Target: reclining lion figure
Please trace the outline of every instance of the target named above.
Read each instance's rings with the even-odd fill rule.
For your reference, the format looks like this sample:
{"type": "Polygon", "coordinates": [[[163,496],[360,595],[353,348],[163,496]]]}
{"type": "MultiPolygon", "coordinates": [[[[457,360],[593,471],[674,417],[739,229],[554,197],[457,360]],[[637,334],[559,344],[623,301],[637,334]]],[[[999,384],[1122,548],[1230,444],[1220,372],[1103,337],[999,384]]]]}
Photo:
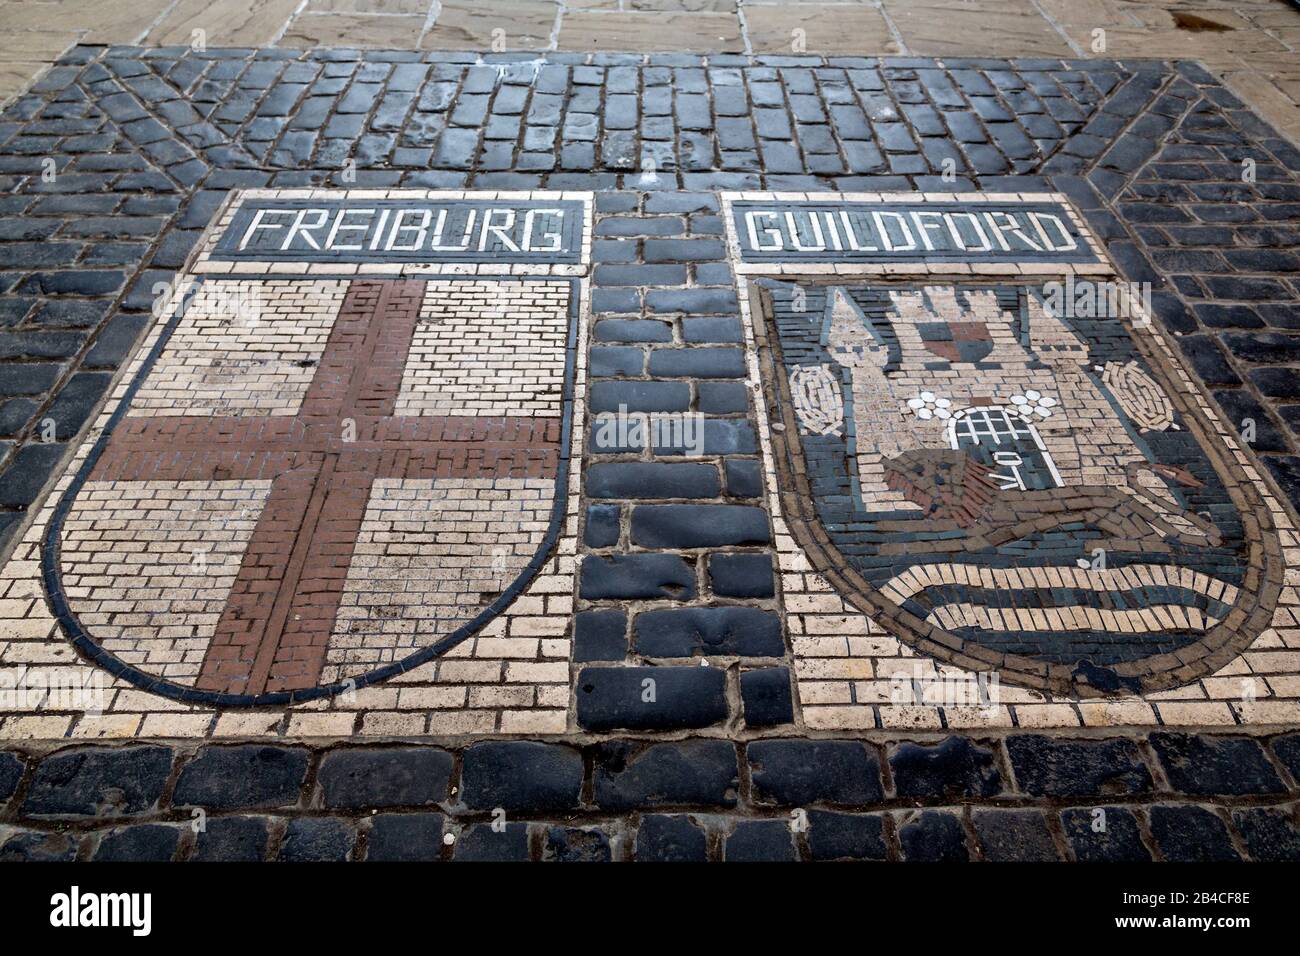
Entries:
{"type": "MultiPolygon", "coordinates": [[[[1107,534],[1106,540],[1093,542],[1099,547],[1125,551],[1169,553],[1174,542],[1187,547],[1213,547],[1221,544],[1221,532],[1201,516],[1175,506],[1170,499],[1153,491],[1153,478],[1171,480],[1192,488],[1203,484],[1183,468],[1135,461],[1123,470],[1124,483],[1113,486],[1077,486],[1024,491],[1002,489],[990,476],[990,469],[964,451],[947,449],[916,449],[903,452],[885,462],[886,484],[919,506],[931,521],[967,532],[963,536],[931,541],[909,541],[881,549],[891,553],[980,551],[1068,525],[1086,525],[1107,534]]],[[[880,522],[881,528],[905,531],[915,529],[912,521],[880,522]]]]}

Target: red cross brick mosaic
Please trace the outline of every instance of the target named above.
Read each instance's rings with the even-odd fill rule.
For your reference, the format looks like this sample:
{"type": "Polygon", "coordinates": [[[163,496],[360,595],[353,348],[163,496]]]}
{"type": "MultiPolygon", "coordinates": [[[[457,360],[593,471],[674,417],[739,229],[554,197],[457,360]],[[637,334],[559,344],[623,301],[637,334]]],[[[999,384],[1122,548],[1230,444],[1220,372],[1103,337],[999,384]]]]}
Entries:
{"type": "Polygon", "coordinates": [[[355,280],[349,283],[296,414],[220,416],[159,414],[123,418],[90,474],[90,482],[270,483],[194,681],[196,688],[228,694],[255,695],[312,688],[320,682],[357,543],[376,481],[555,479],[562,427],[559,415],[394,415],[428,287],[424,280],[355,280]]]}

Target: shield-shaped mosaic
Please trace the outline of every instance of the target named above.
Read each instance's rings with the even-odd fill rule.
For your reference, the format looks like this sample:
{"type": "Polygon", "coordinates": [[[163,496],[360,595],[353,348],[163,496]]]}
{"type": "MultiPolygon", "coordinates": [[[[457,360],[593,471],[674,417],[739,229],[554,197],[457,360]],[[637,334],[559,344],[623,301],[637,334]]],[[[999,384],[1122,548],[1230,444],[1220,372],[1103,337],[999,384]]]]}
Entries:
{"type": "Polygon", "coordinates": [[[82,653],[135,684],[181,700],[220,705],[284,703],[331,695],[396,676],[449,651],[508,611],[555,552],[567,517],[576,509],[574,418],[590,208],[585,194],[484,194],[248,191],[232,197],[113,397],[108,419],[87,438],[45,531],[42,572],[47,594],[62,628],[82,653]]]}
{"type": "Polygon", "coordinates": [[[811,566],[849,605],[926,658],[1038,690],[1083,697],[1167,689],[1216,672],[1258,639],[1274,619],[1283,579],[1275,503],[1256,474],[1248,478],[1236,433],[1209,408],[1148,318],[1140,290],[1109,281],[1108,268],[1063,196],[1006,196],[944,201],[904,197],[829,202],[731,201],[727,216],[739,270],[750,274],[749,315],[770,422],[769,444],[781,514],[811,566]]]}

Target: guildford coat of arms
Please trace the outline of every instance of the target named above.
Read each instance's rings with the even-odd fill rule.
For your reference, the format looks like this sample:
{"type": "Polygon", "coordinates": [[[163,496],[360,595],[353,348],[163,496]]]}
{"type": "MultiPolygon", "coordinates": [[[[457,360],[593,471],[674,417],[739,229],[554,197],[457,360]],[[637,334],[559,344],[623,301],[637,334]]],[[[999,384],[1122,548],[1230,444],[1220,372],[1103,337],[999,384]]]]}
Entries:
{"type": "Polygon", "coordinates": [[[1029,284],[801,283],[759,280],[760,309],[765,319],[759,362],[784,425],[772,431],[784,513],[814,566],[851,602],[902,639],[930,656],[976,670],[994,669],[1013,683],[1085,695],[1134,692],[1172,686],[1215,671],[1267,628],[1277,598],[1277,541],[1254,517],[1262,512],[1258,488],[1235,474],[1210,423],[1172,390],[1117,316],[1073,317],[1029,284]]]}

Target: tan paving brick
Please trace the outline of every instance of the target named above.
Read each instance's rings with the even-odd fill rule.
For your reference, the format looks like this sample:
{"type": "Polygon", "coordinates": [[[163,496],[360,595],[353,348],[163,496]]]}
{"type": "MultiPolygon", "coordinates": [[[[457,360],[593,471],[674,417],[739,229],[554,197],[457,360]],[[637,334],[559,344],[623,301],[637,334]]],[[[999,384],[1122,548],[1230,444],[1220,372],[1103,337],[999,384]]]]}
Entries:
{"type": "Polygon", "coordinates": [[[883,8],[900,35],[911,55],[1072,56],[1074,51],[1053,27],[1039,16],[1031,0],[974,0],[949,4],[924,4],[906,0],[883,0],[883,8]]]}
{"type": "Polygon", "coordinates": [[[351,712],[337,712],[311,713],[297,712],[289,715],[287,734],[292,737],[351,737],[357,715],[351,712]]]}
{"type": "Polygon", "coordinates": [[[550,47],[558,12],[556,4],[539,0],[443,0],[432,29],[425,35],[420,47],[427,50],[455,50],[468,49],[504,51],[546,49],[550,47]]]}
{"type": "Polygon", "coordinates": [[[902,48],[881,11],[869,6],[801,4],[788,6],[766,5],[746,6],[746,27],[752,50],[756,53],[830,55],[844,54],[861,55],[900,55],[902,48]]]}
{"type": "Polygon", "coordinates": [[[188,0],[179,0],[148,33],[143,42],[153,45],[189,45],[201,37],[206,46],[265,46],[274,43],[281,37],[290,18],[300,4],[300,0],[188,0]]]}
{"type": "Polygon", "coordinates": [[[293,20],[279,42],[283,47],[310,49],[334,47],[388,49],[409,47],[417,43],[426,26],[426,16],[422,14],[407,16],[369,16],[344,13],[304,13],[293,20]]]}
{"type": "Polygon", "coordinates": [[[566,14],[559,37],[558,50],[577,52],[619,49],[631,52],[683,51],[690,52],[743,52],[744,44],[736,16],[717,13],[656,13],[639,11],[623,12],[579,12],[566,14]]]}
{"type": "Polygon", "coordinates": [[[308,0],[303,13],[310,13],[409,15],[428,15],[437,0],[308,0]]]}

